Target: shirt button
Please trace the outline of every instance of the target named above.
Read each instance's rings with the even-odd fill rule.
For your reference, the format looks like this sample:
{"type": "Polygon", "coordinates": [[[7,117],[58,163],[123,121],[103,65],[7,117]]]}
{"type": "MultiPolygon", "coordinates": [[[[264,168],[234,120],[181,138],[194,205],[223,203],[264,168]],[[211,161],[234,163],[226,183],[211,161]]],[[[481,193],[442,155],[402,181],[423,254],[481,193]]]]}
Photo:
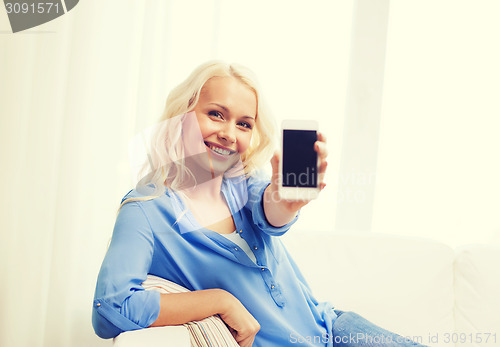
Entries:
{"type": "Polygon", "coordinates": [[[257,250],[259,248],[256,246],[254,246],[254,249],[257,250]]]}
{"type": "Polygon", "coordinates": [[[241,234],[243,231],[244,230],[240,230],[239,233],[241,234]]]}
{"type": "Polygon", "coordinates": [[[262,271],[265,271],[265,268],[261,268],[262,271]]]}
{"type": "Polygon", "coordinates": [[[274,289],[276,287],[273,285],[271,285],[271,289],[274,289]]]}
{"type": "Polygon", "coordinates": [[[99,303],[98,302],[96,306],[99,307],[102,305],[99,303]]]}

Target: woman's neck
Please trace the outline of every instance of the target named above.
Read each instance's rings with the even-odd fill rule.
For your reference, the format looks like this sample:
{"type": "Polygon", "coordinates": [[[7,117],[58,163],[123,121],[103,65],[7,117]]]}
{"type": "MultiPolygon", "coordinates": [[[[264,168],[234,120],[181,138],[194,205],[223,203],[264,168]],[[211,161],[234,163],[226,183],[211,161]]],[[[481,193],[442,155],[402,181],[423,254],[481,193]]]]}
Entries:
{"type": "Polygon", "coordinates": [[[235,227],[233,219],[231,217],[231,212],[221,192],[221,188],[223,176],[221,175],[211,180],[206,181],[191,188],[180,190],[188,198],[184,201],[200,225],[208,229],[224,234],[231,233],[235,227]]]}

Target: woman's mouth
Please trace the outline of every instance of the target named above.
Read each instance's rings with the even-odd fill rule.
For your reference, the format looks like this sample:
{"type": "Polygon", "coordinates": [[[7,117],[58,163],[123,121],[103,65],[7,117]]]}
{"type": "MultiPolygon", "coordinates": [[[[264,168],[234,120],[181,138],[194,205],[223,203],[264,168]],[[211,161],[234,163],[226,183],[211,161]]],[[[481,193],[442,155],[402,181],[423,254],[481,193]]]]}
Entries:
{"type": "Polygon", "coordinates": [[[223,156],[229,156],[235,153],[237,153],[236,152],[216,145],[210,142],[204,142],[206,146],[216,153],[223,156]]]}

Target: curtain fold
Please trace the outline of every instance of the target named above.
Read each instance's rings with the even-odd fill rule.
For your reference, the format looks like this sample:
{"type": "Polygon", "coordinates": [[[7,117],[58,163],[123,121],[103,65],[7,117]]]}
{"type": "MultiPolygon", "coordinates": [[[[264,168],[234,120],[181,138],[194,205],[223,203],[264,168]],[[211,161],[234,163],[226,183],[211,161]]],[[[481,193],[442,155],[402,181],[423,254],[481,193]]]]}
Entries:
{"type": "Polygon", "coordinates": [[[91,325],[91,309],[96,277],[110,237],[120,199],[130,188],[128,161],[128,142],[137,131],[159,117],[158,108],[145,110],[140,106],[165,97],[165,90],[149,93],[151,86],[165,85],[165,40],[167,25],[165,8],[168,2],[155,2],[82,1],[73,11],[45,25],[42,33],[5,34],[0,37],[2,50],[0,105],[2,109],[0,136],[2,161],[1,180],[2,193],[1,246],[2,274],[5,283],[1,288],[0,333],[0,346],[89,346],[110,345],[111,341],[100,340],[93,332],[91,325]],[[150,21],[153,10],[155,14],[154,24],[150,21]]]}

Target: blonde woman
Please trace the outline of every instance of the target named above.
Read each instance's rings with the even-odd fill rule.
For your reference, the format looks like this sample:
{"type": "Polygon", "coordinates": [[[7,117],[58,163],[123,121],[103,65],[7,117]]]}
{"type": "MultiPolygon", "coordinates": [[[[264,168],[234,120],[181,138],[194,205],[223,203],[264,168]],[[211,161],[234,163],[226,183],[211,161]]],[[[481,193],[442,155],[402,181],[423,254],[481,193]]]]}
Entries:
{"type": "MultiPolygon", "coordinates": [[[[250,72],[242,67],[218,62],[210,62],[200,66],[180,85],[170,93],[162,119],[152,137],[152,144],[141,183],[123,198],[117,218],[111,242],[99,274],[94,300],[93,327],[101,338],[113,338],[122,332],[154,326],[177,325],[218,314],[227,325],[240,346],[280,346],[296,345],[297,341],[315,341],[307,345],[340,346],[363,345],[363,341],[353,344],[346,336],[360,332],[387,337],[382,345],[390,345],[388,338],[396,340],[398,336],[377,327],[354,313],[335,310],[330,303],[318,303],[296,265],[279,239],[296,220],[300,210],[308,201],[294,202],[281,200],[277,194],[279,155],[275,154],[271,160],[273,172],[270,180],[260,178],[258,172],[272,155],[276,133],[273,122],[266,109],[256,83],[250,72]],[[190,290],[186,293],[166,294],[146,290],[141,286],[149,274],[172,281],[190,290]]],[[[320,133],[314,146],[319,156],[320,188],[324,188],[323,178],[327,164],[326,140],[320,133]]]]}

